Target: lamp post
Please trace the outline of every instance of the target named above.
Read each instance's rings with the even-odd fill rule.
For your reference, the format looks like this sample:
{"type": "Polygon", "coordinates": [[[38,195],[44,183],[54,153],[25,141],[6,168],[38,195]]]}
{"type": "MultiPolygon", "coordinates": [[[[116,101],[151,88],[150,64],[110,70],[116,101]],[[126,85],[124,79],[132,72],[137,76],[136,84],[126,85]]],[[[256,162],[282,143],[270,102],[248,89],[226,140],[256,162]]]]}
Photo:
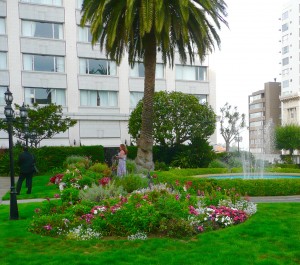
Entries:
{"type": "Polygon", "coordinates": [[[13,149],[13,145],[12,128],[12,124],[14,117],[14,111],[11,106],[13,99],[12,93],[10,92],[8,88],[7,87],[7,91],[3,94],[5,94],[5,97],[6,105],[4,109],[4,112],[6,119],[8,131],[9,141],[9,146],[10,168],[10,179],[11,183],[10,192],[10,220],[15,220],[19,219],[18,208],[16,194],[15,186],[14,173],[14,168],[13,149]]]}
{"type": "MultiPolygon", "coordinates": [[[[14,170],[13,146],[13,128],[12,124],[14,121],[14,111],[12,107],[13,97],[13,96],[9,89],[7,87],[7,91],[3,94],[5,94],[5,99],[6,105],[4,108],[4,114],[6,118],[7,127],[9,139],[9,147],[10,169],[10,180],[11,184],[10,191],[10,220],[18,220],[19,218],[17,200],[15,187],[14,170]]],[[[28,115],[28,112],[23,103],[23,105],[20,109],[20,115],[22,123],[26,124],[26,120],[28,115]]]]}

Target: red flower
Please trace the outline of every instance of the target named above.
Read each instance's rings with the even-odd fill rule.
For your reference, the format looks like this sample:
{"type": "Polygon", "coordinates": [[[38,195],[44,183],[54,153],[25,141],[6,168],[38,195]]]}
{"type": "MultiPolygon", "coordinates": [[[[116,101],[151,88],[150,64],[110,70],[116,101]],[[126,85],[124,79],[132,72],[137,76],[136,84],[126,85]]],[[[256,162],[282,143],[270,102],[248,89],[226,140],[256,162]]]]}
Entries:
{"type": "Polygon", "coordinates": [[[59,184],[61,181],[64,175],[65,174],[58,174],[54,175],[54,176],[50,178],[50,182],[54,184],[59,184]]]}
{"type": "Polygon", "coordinates": [[[99,184],[103,186],[105,186],[112,180],[108,177],[104,177],[99,180],[99,184]]]}

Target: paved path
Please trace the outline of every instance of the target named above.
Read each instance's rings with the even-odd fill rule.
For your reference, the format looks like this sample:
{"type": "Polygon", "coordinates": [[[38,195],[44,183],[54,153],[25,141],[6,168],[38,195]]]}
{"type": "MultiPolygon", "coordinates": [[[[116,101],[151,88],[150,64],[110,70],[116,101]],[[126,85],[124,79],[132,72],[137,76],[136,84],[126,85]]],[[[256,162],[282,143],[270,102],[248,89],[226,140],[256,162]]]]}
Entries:
{"type": "MultiPolygon", "coordinates": [[[[300,202],[300,195],[296,195],[294,196],[275,196],[255,197],[250,197],[250,201],[257,203],[258,202],[274,203],[279,202],[300,202]]],[[[0,204],[9,204],[9,200],[7,201],[2,201],[2,197],[10,190],[10,178],[8,177],[0,177],[0,204]]],[[[18,203],[37,202],[43,201],[46,199],[31,199],[25,200],[18,200],[18,203]]],[[[18,178],[16,176],[15,181],[16,184],[18,178]]]]}

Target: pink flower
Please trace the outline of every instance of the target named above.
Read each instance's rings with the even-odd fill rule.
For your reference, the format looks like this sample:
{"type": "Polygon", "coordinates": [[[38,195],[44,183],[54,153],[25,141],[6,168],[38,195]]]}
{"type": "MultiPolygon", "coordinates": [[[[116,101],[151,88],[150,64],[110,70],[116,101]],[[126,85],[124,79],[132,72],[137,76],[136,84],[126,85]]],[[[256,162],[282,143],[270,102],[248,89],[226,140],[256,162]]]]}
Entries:
{"type": "Polygon", "coordinates": [[[186,196],[186,200],[187,198],[189,201],[190,197],[190,194],[187,194],[186,196]]]}
{"type": "Polygon", "coordinates": [[[178,200],[179,200],[179,195],[177,195],[179,194],[175,195],[175,199],[178,200]]]}
{"type": "Polygon", "coordinates": [[[86,221],[86,223],[91,223],[91,220],[95,217],[91,214],[86,214],[84,215],[83,215],[80,217],[86,221]]]}
{"type": "Polygon", "coordinates": [[[54,198],[60,198],[60,195],[58,194],[56,194],[55,193],[54,198]]]}
{"type": "Polygon", "coordinates": [[[199,232],[203,232],[204,230],[203,226],[198,226],[197,228],[199,232]]]}
{"type": "Polygon", "coordinates": [[[189,206],[189,213],[193,215],[199,215],[199,214],[193,206],[189,206]]]}
{"type": "Polygon", "coordinates": [[[48,225],[43,226],[44,229],[49,231],[53,229],[52,228],[50,224],[46,224],[48,225]]]}

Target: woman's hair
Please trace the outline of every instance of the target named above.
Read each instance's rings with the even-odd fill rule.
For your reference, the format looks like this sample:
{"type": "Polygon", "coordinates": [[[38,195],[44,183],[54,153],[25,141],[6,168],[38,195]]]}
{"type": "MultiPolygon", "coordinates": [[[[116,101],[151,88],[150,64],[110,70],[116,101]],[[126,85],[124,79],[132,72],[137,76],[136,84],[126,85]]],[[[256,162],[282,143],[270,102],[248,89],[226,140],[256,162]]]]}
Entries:
{"type": "Polygon", "coordinates": [[[121,151],[122,149],[125,153],[126,155],[128,152],[128,151],[125,144],[120,144],[121,151]]]}

